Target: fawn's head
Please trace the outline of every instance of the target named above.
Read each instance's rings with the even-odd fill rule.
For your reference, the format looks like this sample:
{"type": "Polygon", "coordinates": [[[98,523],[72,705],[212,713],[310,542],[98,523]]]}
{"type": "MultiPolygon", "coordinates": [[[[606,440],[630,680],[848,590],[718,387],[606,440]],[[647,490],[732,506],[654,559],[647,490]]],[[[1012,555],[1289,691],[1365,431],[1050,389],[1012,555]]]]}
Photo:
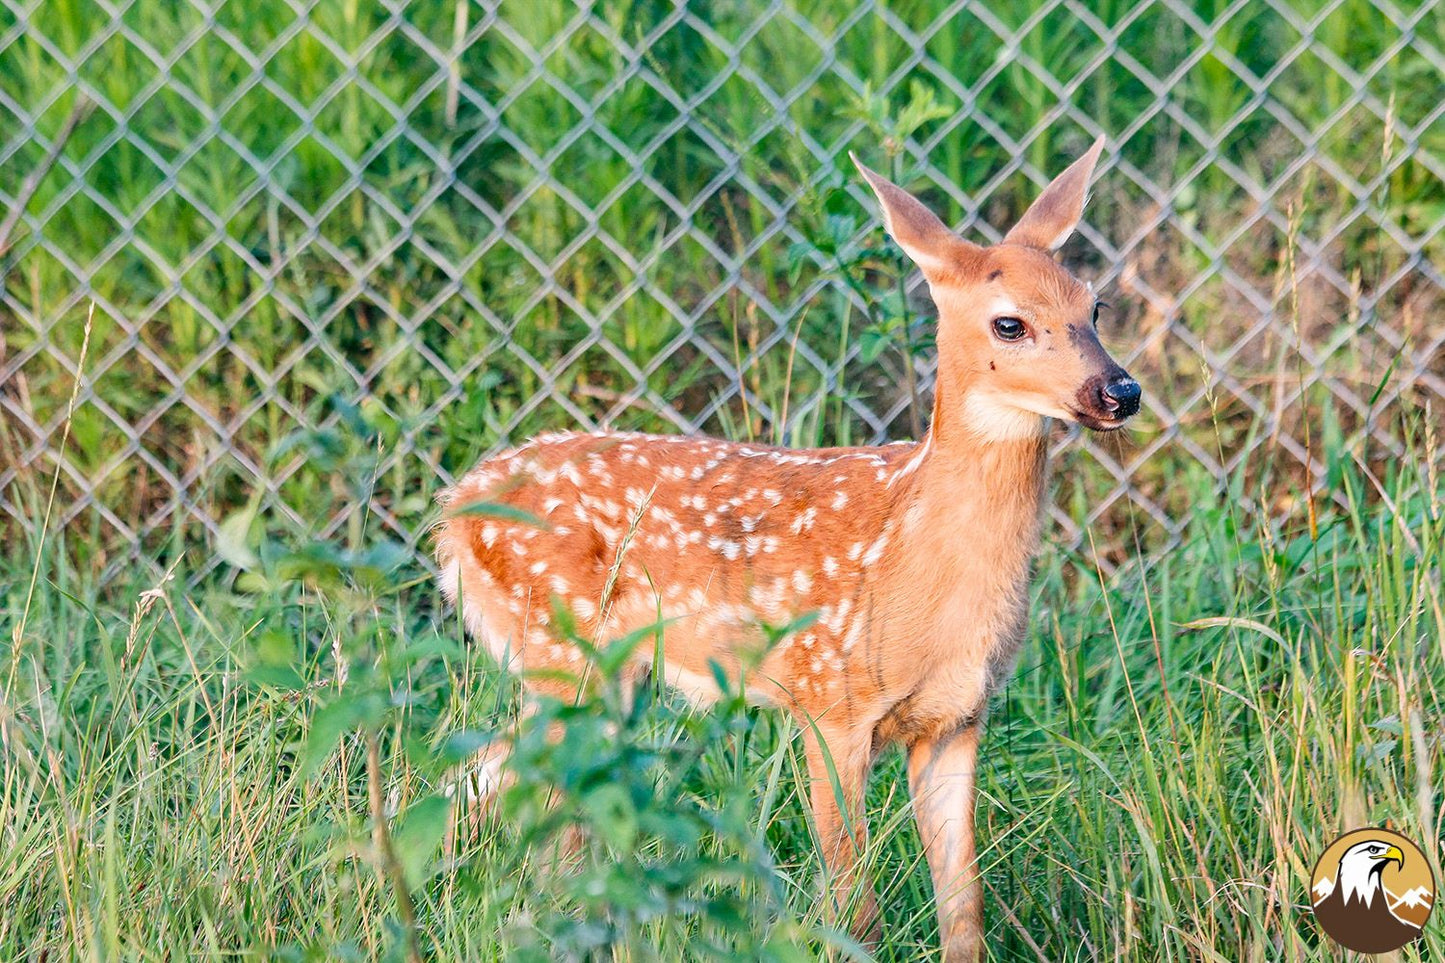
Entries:
{"type": "Polygon", "coordinates": [[[1140,409],[1140,387],[1100,344],[1096,329],[1100,305],[1090,287],[1057,264],[1052,254],[1074,230],[1081,216],[1091,175],[1103,146],[1102,136],[1088,152],[1057,177],[997,246],[979,246],[962,239],[912,195],[855,161],[879,198],[887,231],[922,271],[938,310],[938,411],[953,418],[947,407],[958,406],[962,424],[987,441],[1041,434],[1045,417],[1061,418],[1100,431],[1115,430],[1140,409]]]}

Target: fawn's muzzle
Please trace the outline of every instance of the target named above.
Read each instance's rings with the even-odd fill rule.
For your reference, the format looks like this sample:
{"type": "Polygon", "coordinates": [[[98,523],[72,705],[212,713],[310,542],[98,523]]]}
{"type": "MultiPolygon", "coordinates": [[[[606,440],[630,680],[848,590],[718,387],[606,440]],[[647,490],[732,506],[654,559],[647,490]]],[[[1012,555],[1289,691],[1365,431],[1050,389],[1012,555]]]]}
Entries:
{"type": "Polygon", "coordinates": [[[1137,413],[1140,407],[1141,389],[1138,383],[1125,373],[1108,381],[1100,390],[1100,404],[1103,409],[1120,418],[1128,417],[1137,413]]]}
{"type": "Polygon", "coordinates": [[[1117,365],[1111,365],[1102,372],[1087,380],[1077,394],[1071,412],[1077,421],[1089,428],[1098,431],[1111,431],[1122,427],[1127,419],[1139,411],[1142,391],[1138,383],[1117,365]]]}

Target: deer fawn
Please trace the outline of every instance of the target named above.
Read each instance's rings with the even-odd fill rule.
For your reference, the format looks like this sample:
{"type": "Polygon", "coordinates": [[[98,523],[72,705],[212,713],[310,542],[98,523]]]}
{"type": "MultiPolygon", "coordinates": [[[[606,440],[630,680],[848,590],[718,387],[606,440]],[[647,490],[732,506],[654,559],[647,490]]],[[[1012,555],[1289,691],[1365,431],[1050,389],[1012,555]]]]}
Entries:
{"type": "MultiPolygon", "coordinates": [[[[452,512],[437,530],[441,590],[462,611],[467,628],[504,664],[557,671],[528,682],[532,690],[569,698],[576,687],[557,678],[582,669],[582,655],[548,631],[552,598],[571,608],[581,633],[604,640],[666,618],[662,666],[649,666],[695,701],[714,697],[712,661],[735,675],[761,639],[760,620],[775,625],[814,611],[818,618],[766,651],[744,681],[749,699],[788,709],[800,717],[811,784],[811,809],[836,908],[849,890],[866,830],[861,805],[870,768],[883,746],[900,741],[907,749],[909,784],[932,875],[946,960],[974,960],[980,953],[981,907],[973,829],[975,764],[988,698],[1009,676],[1026,627],[1031,561],[1040,541],[1048,418],[1076,421],[1098,431],[1116,430],[1139,409],[1140,387],[1100,346],[1093,290],[1058,265],[1051,254],[1076,228],[1103,138],[1051,183],[999,245],[984,248],[960,238],[913,196],[859,164],[880,202],[886,230],[923,272],[938,310],[938,369],[931,427],[921,443],[796,451],[708,439],[615,433],[550,435],[485,461],[440,498],[452,510],[477,501],[502,501],[543,519],[545,528],[452,512]]],[[[871,939],[877,924],[873,899],[866,894],[851,920],[856,933],[871,939]]],[[[497,786],[500,751],[483,762],[484,792],[497,786]]],[[[655,658],[650,642],[637,655],[639,673],[655,658]]]]}

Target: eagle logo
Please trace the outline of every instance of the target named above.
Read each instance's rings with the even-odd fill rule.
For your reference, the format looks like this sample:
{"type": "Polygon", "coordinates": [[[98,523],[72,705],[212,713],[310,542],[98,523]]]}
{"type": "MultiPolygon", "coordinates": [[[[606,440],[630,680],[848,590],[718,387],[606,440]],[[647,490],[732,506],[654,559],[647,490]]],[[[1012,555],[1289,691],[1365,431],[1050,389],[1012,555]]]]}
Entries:
{"type": "Polygon", "coordinates": [[[1386,828],[1354,830],[1337,839],[1321,856],[1313,871],[1310,900],[1314,914],[1325,932],[1342,947],[1369,954],[1392,952],[1419,938],[1434,906],[1436,888],[1432,870],[1423,853],[1408,838],[1386,828]]]}

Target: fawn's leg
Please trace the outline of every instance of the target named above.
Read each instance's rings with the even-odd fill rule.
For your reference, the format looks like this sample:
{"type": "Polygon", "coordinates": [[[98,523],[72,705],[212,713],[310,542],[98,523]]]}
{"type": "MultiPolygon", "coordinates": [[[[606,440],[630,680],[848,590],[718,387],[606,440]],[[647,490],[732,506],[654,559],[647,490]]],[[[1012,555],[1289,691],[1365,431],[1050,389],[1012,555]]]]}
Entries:
{"type": "MultiPolygon", "coordinates": [[[[455,798],[466,806],[474,818],[484,815],[504,785],[506,776],[502,767],[511,752],[513,736],[509,733],[496,739],[462,765],[462,769],[454,783],[447,787],[446,795],[455,798]]],[[[520,720],[512,726],[520,724],[520,720]]]]}
{"type": "MultiPolygon", "coordinates": [[[[508,724],[505,732],[462,765],[457,779],[446,791],[446,795],[455,797],[464,804],[475,829],[480,827],[493,806],[497,797],[515,778],[504,766],[512,752],[513,742],[519,730],[536,711],[538,697],[552,697],[562,701],[578,698],[579,684],[560,678],[543,677],[526,679],[523,686],[522,703],[518,716],[508,724]]],[[[555,742],[563,733],[554,725],[548,730],[548,738],[555,742]]]]}
{"type": "Polygon", "coordinates": [[[982,901],[977,869],[974,830],[975,761],[983,722],[977,719],[937,737],[918,741],[909,746],[908,759],[909,782],[920,836],[924,844],[933,880],[944,958],[947,963],[973,963],[981,957],[982,901]]]}
{"type": "Polygon", "coordinates": [[[810,784],[810,804],[815,828],[828,874],[826,888],[828,916],[834,920],[846,919],[852,934],[863,942],[877,942],[878,922],[876,899],[871,884],[865,884],[849,920],[845,916],[847,901],[857,879],[857,861],[866,844],[867,831],[863,800],[872,760],[871,733],[856,735],[845,730],[818,727],[804,718],[805,748],[810,784]]]}

